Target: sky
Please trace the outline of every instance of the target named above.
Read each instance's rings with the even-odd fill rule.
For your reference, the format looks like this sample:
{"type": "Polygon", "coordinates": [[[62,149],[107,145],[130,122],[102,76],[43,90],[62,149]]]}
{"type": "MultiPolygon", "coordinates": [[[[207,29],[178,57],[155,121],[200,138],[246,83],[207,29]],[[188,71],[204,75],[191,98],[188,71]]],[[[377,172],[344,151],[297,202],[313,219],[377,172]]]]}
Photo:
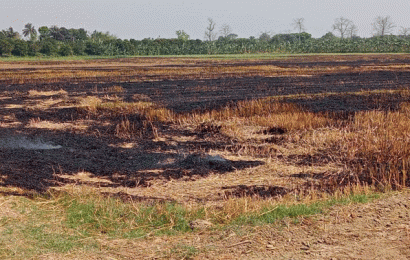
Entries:
{"type": "Polygon", "coordinates": [[[336,18],[343,17],[351,20],[358,28],[357,34],[362,37],[369,37],[373,34],[372,24],[377,16],[390,16],[392,20],[397,26],[393,33],[398,33],[401,27],[410,27],[410,0],[261,0],[248,1],[240,0],[157,0],[119,0],[113,1],[100,0],[0,0],[0,30],[6,29],[10,27],[21,33],[25,24],[32,23],[36,29],[42,26],[56,26],[70,28],[83,28],[90,32],[96,30],[110,33],[122,39],[167,38],[176,38],[176,31],[183,30],[193,39],[204,39],[204,35],[208,22],[208,18],[212,18],[218,31],[222,25],[227,24],[232,28],[232,32],[243,38],[253,36],[258,37],[261,33],[266,32],[273,34],[296,32],[292,25],[294,18],[304,18],[306,31],[316,38],[320,37],[330,31],[336,18]]]}

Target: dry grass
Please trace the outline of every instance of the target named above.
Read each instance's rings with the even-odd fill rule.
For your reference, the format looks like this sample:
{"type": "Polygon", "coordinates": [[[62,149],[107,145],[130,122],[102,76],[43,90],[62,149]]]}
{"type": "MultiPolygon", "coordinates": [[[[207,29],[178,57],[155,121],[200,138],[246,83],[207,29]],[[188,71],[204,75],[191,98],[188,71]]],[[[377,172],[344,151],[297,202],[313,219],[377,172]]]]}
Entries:
{"type": "Polygon", "coordinates": [[[28,93],[29,96],[37,97],[38,96],[67,96],[68,94],[68,92],[64,90],[60,89],[59,91],[45,91],[29,90],[28,93]]]}
{"type": "Polygon", "coordinates": [[[243,141],[249,139],[252,135],[249,130],[260,131],[264,129],[274,128],[281,129],[285,132],[303,130],[308,130],[334,126],[337,122],[324,114],[320,114],[307,111],[295,104],[266,99],[261,100],[241,101],[236,104],[231,105],[219,110],[214,110],[202,113],[191,113],[178,116],[173,120],[183,124],[192,125],[208,124],[221,126],[221,131],[228,136],[243,141]]]}
{"type": "Polygon", "coordinates": [[[115,126],[113,129],[113,134],[118,137],[125,138],[133,138],[135,137],[140,138],[148,134],[158,137],[156,125],[170,122],[173,117],[173,112],[167,109],[158,106],[151,102],[144,101],[132,102],[133,103],[123,102],[118,100],[113,102],[105,102],[99,98],[92,96],[78,99],[78,108],[80,113],[85,113],[88,117],[101,118],[112,121],[115,126]]]}
{"type": "Polygon", "coordinates": [[[359,181],[363,181],[384,187],[391,187],[395,189],[401,188],[409,185],[407,176],[410,165],[410,118],[407,111],[408,103],[402,105],[402,110],[394,112],[384,112],[376,111],[364,112],[356,114],[354,121],[346,133],[344,134],[339,146],[346,161],[347,166],[349,166],[351,174],[359,181]]]}
{"type": "MultiPolygon", "coordinates": [[[[206,130],[212,132],[218,132],[242,143],[237,150],[243,155],[258,156],[275,156],[279,150],[282,155],[296,153],[302,156],[308,156],[318,163],[324,157],[326,161],[338,164],[341,170],[336,173],[332,172],[328,174],[327,185],[333,190],[341,185],[361,184],[374,185],[382,189],[389,188],[399,189],[410,185],[407,176],[410,165],[410,130],[409,103],[397,101],[404,98],[408,99],[409,91],[404,89],[396,91],[381,91],[357,93],[351,94],[363,102],[381,104],[399,102],[399,110],[356,112],[347,117],[342,113],[334,113],[312,112],[294,103],[288,103],[284,100],[266,99],[239,102],[218,110],[180,115],[173,119],[184,125],[193,125],[202,130],[206,125],[206,130]],[[268,129],[264,131],[269,135],[269,128],[274,130],[272,139],[264,139],[258,133],[264,132],[260,129],[268,129]],[[275,144],[265,143],[269,140],[275,144]],[[274,131],[283,131],[278,133],[274,131]]],[[[305,94],[306,99],[314,97],[305,94]]]]}
{"type": "Polygon", "coordinates": [[[115,116],[137,115],[142,116],[146,119],[152,122],[156,121],[160,123],[165,123],[172,119],[173,115],[172,111],[158,106],[151,102],[144,101],[132,102],[133,103],[123,102],[118,100],[114,102],[103,102],[99,97],[89,96],[85,98],[80,98],[78,102],[79,109],[95,115],[99,114],[115,116]]]}
{"type": "Polygon", "coordinates": [[[122,86],[116,85],[113,86],[108,88],[107,91],[108,92],[112,92],[121,93],[125,92],[125,90],[122,86]]]}
{"type": "MultiPolygon", "coordinates": [[[[157,129],[153,124],[164,123],[174,123],[193,127],[200,131],[220,133],[240,142],[254,141],[252,145],[242,146],[247,148],[241,154],[273,156],[279,150],[284,147],[288,149],[299,149],[299,154],[314,158],[327,157],[336,162],[344,169],[342,174],[336,174],[326,181],[336,187],[342,184],[370,184],[385,187],[398,188],[408,186],[407,172],[410,167],[410,130],[409,103],[405,102],[401,103],[399,111],[379,111],[357,112],[346,119],[342,113],[339,119],[337,113],[315,113],[293,103],[269,99],[265,99],[239,102],[218,110],[180,114],[176,114],[165,108],[159,107],[150,102],[141,101],[132,103],[118,102],[102,102],[99,98],[88,98],[80,100],[80,105],[85,108],[88,112],[96,114],[109,114],[117,117],[121,116],[122,120],[116,125],[115,134],[122,137],[143,136],[141,129],[149,130],[158,136],[157,129]],[[262,129],[275,129],[282,131],[284,135],[272,140],[283,144],[278,146],[267,145],[262,139],[262,145],[255,146],[255,134],[263,132],[262,129]],[[140,115],[140,122],[130,121],[130,115],[140,115]]],[[[370,99],[370,101],[382,103],[386,100],[391,101],[391,95],[398,95],[395,93],[386,92],[370,99]]],[[[400,90],[399,96],[408,96],[408,91],[400,90]]],[[[279,133],[273,133],[274,137],[279,133]]]]}

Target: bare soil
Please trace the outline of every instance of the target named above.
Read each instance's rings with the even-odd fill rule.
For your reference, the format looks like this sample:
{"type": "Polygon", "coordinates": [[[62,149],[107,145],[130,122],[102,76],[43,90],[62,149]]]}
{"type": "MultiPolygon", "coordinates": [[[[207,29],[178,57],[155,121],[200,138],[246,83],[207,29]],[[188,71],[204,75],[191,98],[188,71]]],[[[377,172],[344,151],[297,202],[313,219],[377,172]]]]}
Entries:
{"type": "Polygon", "coordinates": [[[162,237],[132,242],[124,240],[114,241],[115,247],[118,251],[114,253],[109,250],[111,246],[107,245],[107,254],[117,255],[131,260],[133,255],[138,254],[143,259],[152,259],[165,258],[180,259],[190,255],[193,247],[196,253],[191,253],[192,259],[408,259],[410,254],[410,212],[409,192],[405,192],[381,199],[368,204],[360,204],[331,208],[327,214],[303,219],[297,224],[293,224],[291,220],[286,219],[273,225],[239,228],[232,227],[225,230],[196,232],[192,234],[175,237],[162,237]]]}

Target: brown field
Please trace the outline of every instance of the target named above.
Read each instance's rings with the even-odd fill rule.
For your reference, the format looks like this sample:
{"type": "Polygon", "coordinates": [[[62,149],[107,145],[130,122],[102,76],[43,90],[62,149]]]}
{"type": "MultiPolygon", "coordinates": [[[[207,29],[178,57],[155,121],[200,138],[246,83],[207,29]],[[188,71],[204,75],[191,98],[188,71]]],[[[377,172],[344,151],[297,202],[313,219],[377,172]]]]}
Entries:
{"type": "MultiPolygon", "coordinates": [[[[6,196],[30,196],[52,190],[74,192],[85,189],[129,202],[149,205],[165,202],[175,202],[186,207],[207,207],[212,222],[225,223],[241,214],[256,212],[266,206],[281,203],[311,202],[339,194],[400,190],[410,186],[407,172],[410,167],[410,55],[384,55],[292,56],[271,60],[240,60],[180,58],[136,58],[81,61],[28,61],[0,62],[0,192],[6,196]],[[53,145],[60,149],[33,149],[53,145]]],[[[372,252],[378,258],[404,259],[409,256],[409,217],[406,201],[401,212],[391,214],[409,194],[403,191],[394,197],[377,202],[372,209],[362,205],[347,207],[315,220],[308,219],[300,225],[288,226],[282,233],[279,228],[245,227],[241,233],[206,231],[173,237],[149,238],[137,241],[121,240],[111,241],[112,248],[100,246],[105,249],[88,257],[98,259],[104,255],[133,260],[133,248],[145,246],[140,258],[215,258],[222,259],[241,258],[258,259],[274,257],[293,258],[372,258],[372,252]],[[372,233],[368,226],[373,219],[388,221],[394,230],[384,226],[372,233]],[[187,256],[179,251],[181,242],[197,249],[195,254],[187,256]],[[375,241],[350,249],[351,245],[375,237],[375,241]],[[377,248],[384,244],[385,251],[368,250],[368,245],[377,248]],[[377,209],[386,210],[386,215],[376,215],[377,209]]],[[[81,258],[81,253],[70,255],[46,255],[39,258],[81,258]]]]}

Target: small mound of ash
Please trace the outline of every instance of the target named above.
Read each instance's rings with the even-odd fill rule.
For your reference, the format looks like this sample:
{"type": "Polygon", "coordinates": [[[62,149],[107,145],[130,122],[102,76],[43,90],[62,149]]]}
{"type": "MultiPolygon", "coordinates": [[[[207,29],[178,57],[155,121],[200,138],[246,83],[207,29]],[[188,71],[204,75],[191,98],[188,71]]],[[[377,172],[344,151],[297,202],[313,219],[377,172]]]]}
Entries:
{"type": "Polygon", "coordinates": [[[229,160],[225,159],[218,155],[214,156],[208,155],[193,154],[188,156],[184,159],[178,163],[180,167],[187,169],[198,168],[205,168],[215,170],[229,171],[233,170],[232,162],[229,160]]]}

